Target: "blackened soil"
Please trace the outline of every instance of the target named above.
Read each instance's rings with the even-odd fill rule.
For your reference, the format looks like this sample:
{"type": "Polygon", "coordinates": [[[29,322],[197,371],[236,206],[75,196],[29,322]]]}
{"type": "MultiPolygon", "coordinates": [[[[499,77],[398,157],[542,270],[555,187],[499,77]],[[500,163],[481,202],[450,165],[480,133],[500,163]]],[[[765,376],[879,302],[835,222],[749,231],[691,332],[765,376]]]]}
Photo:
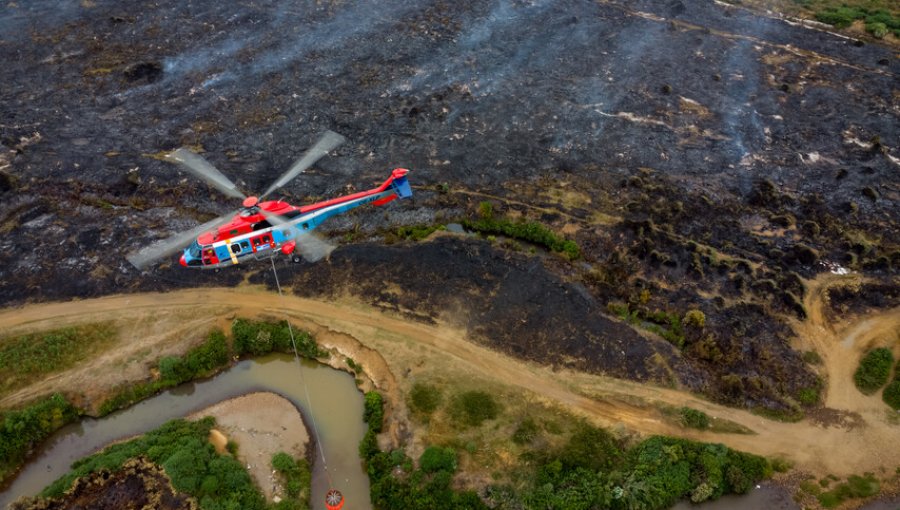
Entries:
{"type": "Polygon", "coordinates": [[[789,348],[788,318],[804,319],[805,281],[823,271],[848,268],[896,290],[900,259],[897,86],[900,63],[891,47],[867,44],[707,0],[650,1],[475,1],[409,0],[191,3],[174,0],[64,3],[38,0],[7,4],[0,16],[0,304],[204,285],[234,285],[266,266],[252,265],[215,273],[182,270],[173,259],[143,274],[124,260],[124,254],[237,206],[159,159],[159,154],[184,145],[198,150],[249,193],[264,189],[327,128],[351,140],[283,191],[286,199],[299,202],[370,187],[395,166],[409,167],[417,195],[412,201],[334,219],[322,228],[347,243],[330,263],[297,274],[315,295],[342,288],[425,319],[449,306],[482,341],[522,357],[643,379],[671,380],[739,405],[796,410],[798,392],[818,385],[813,373],[789,348]],[[566,233],[582,246],[582,259],[573,263],[519,253],[458,239],[385,248],[373,244],[392,238],[396,226],[473,218],[481,200],[491,201],[498,216],[525,217],[566,233]],[[690,309],[704,312],[705,327],[687,331],[677,351],[646,331],[645,317],[682,317],[690,309]],[[608,306],[624,306],[639,319],[631,327],[615,319],[608,306]],[[388,273],[398,292],[384,291],[388,273]]]}
{"type": "MultiPolygon", "coordinates": [[[[664,382],[685,381],[695,389],[701,387],[704,375],[683,361],[673,346],[663,340],[644,337],[623,323],[597,313],[597,302],[581,284],[565,282],[546,268],[540,258],[494,249],[485,242],[445,237],[409,248],[366,244],[355,245],[335,252],[328,263],[296,266],[279,274],[303,296],[334,296],[350,290],[379,305],[421,320],[421,315],[445,319],[466,328],[472,336],[489,346],[524,359],[640,380],[655,379],[664,382]]],[[[272,286],[272,274],[260,273],[259,277],[272,286]]]]}
{"type": "Polygon", "coordinates": [[[148,508],[163,510],[193,510],[197,508],[196,502],[188,496],[175,492],[168,477],[161,468],[141,459],[136,459],[127,462],[123,469],[117,472],[99,471],[77,480],[69,491],[63,497],[52,499],[37,499],[33,501],[22,501],[11,505],[14,510],[138,510],[148,508]]]}

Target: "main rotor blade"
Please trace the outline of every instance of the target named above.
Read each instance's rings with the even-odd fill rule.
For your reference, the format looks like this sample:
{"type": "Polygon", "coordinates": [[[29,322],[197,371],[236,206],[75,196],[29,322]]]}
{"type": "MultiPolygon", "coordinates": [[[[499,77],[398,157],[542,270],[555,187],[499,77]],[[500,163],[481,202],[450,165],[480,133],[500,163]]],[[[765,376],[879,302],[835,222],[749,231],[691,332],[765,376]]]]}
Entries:
{"type": "Polygon", "coordinates": [[[282,187],[312,165],[326,154],[344,142],[345,138],[337,133],[330,131],[326,131],[323,136],[294,163],[287,172],[286,172],[275,182],[260,197],[260,201],[274,191],[282,187]]]}
{"type": "Polygon", "coordinates": [[[164,156],[166,159],[179,164],[184,169],[202,179],[212,186],[229,196],[239,198],[247,198],[244,194],[238,190],[235,184],[220,172],[211,164],[201,156],[185,148],[180,148],[164,156]]]}
{"type": "Polygon", "coordinates": [[[135,251],[126,256],[126,259],[140,271],[157,260],[172,255],[187,246],[201,234],[212,229],[225,222],[231,219],[240,210],[237,210],[222,216],[198,226],[188,231],[180,233],[155,243],[142,249],[135,251]]]}
{"type": "Polygon", "coordinates": [[[296,243],[295,248],[306,261],[311,262],[315,262],[328,256],[337,246],[324,239],[321,236],[314,232],[305,231],[299,228],[287,218],[264,210],[260,208],[260,212],[270,224],[280,229],[290,229],[293,233],[293,239],[296,243]]]}

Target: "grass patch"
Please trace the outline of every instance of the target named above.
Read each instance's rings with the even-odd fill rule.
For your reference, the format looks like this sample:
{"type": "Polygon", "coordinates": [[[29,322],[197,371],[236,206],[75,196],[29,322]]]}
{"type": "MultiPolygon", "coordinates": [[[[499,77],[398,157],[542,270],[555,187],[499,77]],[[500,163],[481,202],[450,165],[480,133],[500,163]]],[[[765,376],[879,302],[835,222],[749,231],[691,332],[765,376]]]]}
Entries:
{"type": "MultiPolygon", "coordinates": [[[[405,226],[399,227],[392,233],[396,238],[415,242],[420,241],[428,237],[436,231],[442,231],[446,230],[446,226],[441,224],[425,225],[427,224],[418,224],[420,225],[405,226]]],[[[388,236],[388,242],[393,241],[392,236],[388,236]]]]}
{"type": "Polygon", "coordinates": [[[442,392],[436,386],[425,383],[415,382],[410,391],[410,406],[416,411],[429,415],[433,412],[438,409],[442,401],[442,392]]]}
{"type": "Polygon", "coordinates": [[[839,484],[833,489],[828,491],[820,491],[815,494],[820,504],[826,508],[834,508],[840,505],[847,500],[864,498],[872,496],[878,493],[880,489],[880,483],[872,474],[868,473],[863,476],[853,475],[848,478],[847,481],[839,484]]]}
{"type": "Polygon", "coordinates": [[[501,407],[491,394],[483,391],[474,390],[468,391],[455,395],[451,401],[448,411],[453,421],[465,427],[476,427],[480,425],[485,421],[495,419],[501,411],[501,407]]]}
{"type": "Polygon", "coordinates": [[[163,468],[172,481],[173,488],[197,498],[203,509],[236,508],[252,510],[266,508],[265,500],[240,462],[228,455],[219,455],[207,439],[210,430],[215,424],[214,418],[207,417],[196,422],[173,420],[156,430],[138,438],[111,446],[102,451],[74,463],[72,471],[49,486],[41,493],[41,497],[59,497],[78,478],[100,470],[118,471],[127,460],[138,457],[144,457],[163,468]]]}
{"type": "Polygon", "coordinates": [[[826,6],[815,12],[815,19],[838,28],[847,28],[856,21],[863,21],[866,31],[873,36],[880,39],[892,32],[896,37],[900,37],[900,16],[884,8],[848,5],[846,3],[839,5],[832,5],[826,6]]]}
{"type": "MultiPolygon", "coordinates": [[[[685,346],[685,333],[681,318],[678,314],[661,310],[645,311],[638,307],[632,308],[629,304],[610,302],[607,306],[607,310],[628,323],[656,333],[680,349],[685,346]]],[[[703,322],[705,323],[705,316],[703,322]]]]}
{"type": "Polygon", "coordinates": [[[0,394],[6,394],[12,391],[29,385],[43,378],[47,375],[67,369],[79,362],[91,357],[116,340],[117,332],[112,322],[101,322],[55,329],[51,331],[12,336],[0,339],[0,394]]]}
{"type": "Polygon", "coordinates": [[[854,381],[860,392],[867,395],[871,395],[887,383],[894,360],[890,349],[884,348],[877,348],[867,353],[861,360],[858,368],[854,374],[854,381]]]}
{"type": "Polygon", "coordinates": [[[804,362],[814,365],[822,365],[824,362],[821,356],[817,351],[813,350],[804,351],[801,356],[804,362]]]}
{"type": "Polygon", "coordinates": [[[493,209],[489,202],[481,202],[479,210],[480,218],[474,221],[470,220],[462,220],[462,225],[466,228],[487,235],[503,235],[510,238],[528,242],[542,246],[554,252],[561,253],[570,260],[575,260],[581,257],[580,248],[576,242],[563,238],[539,222],[515,221],[505,218],[494,218],[493,209]]]}

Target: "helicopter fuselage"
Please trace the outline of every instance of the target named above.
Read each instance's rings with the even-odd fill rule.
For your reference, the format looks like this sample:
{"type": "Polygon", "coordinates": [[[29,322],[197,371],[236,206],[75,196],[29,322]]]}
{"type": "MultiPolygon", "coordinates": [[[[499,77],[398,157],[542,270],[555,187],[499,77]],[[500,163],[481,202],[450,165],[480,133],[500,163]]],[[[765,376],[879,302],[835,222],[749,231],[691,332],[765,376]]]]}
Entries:
{"type": "Polygon", "coordinates": [[[413,195],[406,177],[408,170],[399,168],[393,170],[390,178],[377,188],[300,207],[293,206],[283,201],[269,201],[257,203],[238,214],[229,222],[199,236],[182,254],[179,264],[189,268],[214,269],[235,265],[243,261],[273,257],[279,253],[291,256],[299,244],[306,241],[305,233],[313,230],[328,218],[367,204],[379,206],[398,198],[408,198],[413,195]],[[273,225],[259,209],[281,218],[285,222],[273,225]]]}

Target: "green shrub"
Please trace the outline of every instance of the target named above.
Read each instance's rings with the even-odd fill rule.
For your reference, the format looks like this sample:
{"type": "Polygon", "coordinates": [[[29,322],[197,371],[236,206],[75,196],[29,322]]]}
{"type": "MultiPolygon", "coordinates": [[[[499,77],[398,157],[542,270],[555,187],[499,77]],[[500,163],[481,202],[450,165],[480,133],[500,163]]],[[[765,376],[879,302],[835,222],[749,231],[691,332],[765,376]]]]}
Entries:
{"type": "Polygon", "coordinates": [[[705,327],[705,322],[706,318],[704,313],[699,310],[690,310],[685,313],[682,323],[685,325],[695,327],[701,329],[705,327]]]}
{"type": "Polygon", "coordinates": [[[623,453],[614,437],[606,430],[583,424],[577,428],[561,451],[560,460],[567,469],[583,468],[593,471],[608,469],[615,465],[623,453]]]}
{"type": "Polygon", "coordinates": [[[797,396],[797,400],[802,404],[808,406],[813,406],[819,402],[820,395],[820,391],[818,387],[807,387],[799,390],[797,396]]]}
{"type": "Polygon", "coordinates": [[[893,363],[893,356],[889,348],[877,348],[867,353],[862,359],[859,366],[854,375],[854,381],[858,389],[863,393],[869,395],[874,393],[887,383],[893,363]]]}
{"type": "Polygon", "coordinates": [[[265,506],[265,500],[240,462],[230,456],[217,454],[214,448],[206,439],[215,422],[212,418],[205,418],[196,422],[174,420],[141,437],[113,445],[98,453],[75,462],[70,472],[50,485],[41,493],[41,497],[58,497],[71,486],[75,479],[103,469],[116,471],[129,459],[142,456],[163,467],[176,490],[188,493],[199,500],[202,508],[238,508],[250,510],[262,510],[265,506]]]}
{"type": "Polygon", "coordinates": [[[500,411],[500,406],[491,395],[485,392],[484,391],[467,391],[456,396],[451,404],[451,414],[458,423],[467,426],[478,426],[484,421],[496,418],[500,411]]]}
{"type": "Polygon", "coordinates": [[[427,414],[434,412],[440,405],[442,398],[441,391],[436,387],[430,384],[417,382],[413,386],[410,392],[410,403],[414,410],[427,414]]]}
{"type": "Polygon", "coordinates": [[[850,26],[855,20],[864,18],[865,14],[861,10],[844,6],[839,7],[831,7],[817,13],[815,16],[818,21],[835,26],[837,28],[845,28],[850,26]]]}
{"type": "Polygon", "coordinates": [[[234,344],[234,349],[238,355],[248,354],[255,356],[267,354],[271,352],[293,353],[293,346],[291,340],[291,332],[293,332],[298,353],[302,356],[312,359],[325,355],[308,332],[298,331],[292,331],[287,321],[271,322],[255,321],[244,319],[236,319],[232,324],[232,333],[234,344]]]}
{"type": "Polygon", "coordinates": [[[900,379],[896,379],[886,386],[884,390],[882,396],[885,403],[886,403],[895,410],[900,410],[900,379]]]}
{"type": "Polygon", "coordinates": [[[543,246],[555,252],[562,253],[570,260],[574,260],[580,257],[580,247],[573,241],[564,239],[540,223],[520,221],[516,222],[506,219],[497,219],[482,216],[480,220],[475,221],[463,220],[462,224],[466,228],[484,234],[504,235],[511,238],[526,241],[543,246]]]}
{"type": "Polygon", "coordinates": [[[369,391],[364,396],[364,409],[363,420],[369,425],[369,429],[375,433],[380,433],[382,429],[384,416],[383,405],[383,398],[381,394],[375,391],[369,391]]]}
{"type": "Polygon", "coordinates": [[[436,231],[441,231],[446,230],[446,226],[439,224],[427,225],[422,224],[418,225],[397,227],[396,234],[398,238],[414,241],[419,241],[426,238],[436,231]]]}
{"type": "Polygon", "coordinates": [[[823,360],[817,351],[812,350],[808,351],[803,351],[802,356],[803,361],[810,364],[821,365],[823,362],[823,360]]]}
{"type": "Polygon", "coordinates": [[[273,468],[281,475],[285,488],[286,494],[296,502],[299,508],[309,508],[309,493],[311,486],[311,474],[308,462],[304,459],[296,460],[288,454],[284,452],[278,452],[273,457],[271,463],[273,468]]]}
{"type": "Polygon", "coordinates": [[[451,448],[443,448],[435,446],[428,446],[421,456],[419,462],[421,470],[427,473],[434,473],[438,471],[446,471],[451,473],[455,471],[457,467],[457,458],[455,450],[451,448]]]}
{"type": "Polygon", "coordinates": [[[682,426],[691,428],[702,429],[707,429],[710,425],[710,420],[708,415],[704,412],[686,407],[682,407],[680,410],[680,421],[682,426]]]}
{"type": "Polygon", "coordinates": [[[532,442],[539,435],[539,428],[536,422],[531,417],[527,417],[519,423],[511,438],[515,444],[524,445],[532,442]]]}
{"type": "Polygon", "coordinates": [[[55,394],[47,398],[30,405],[21,410],[4,412],[0,417],[2,421],[0,425],[0,481],[4,480],[16,470],[24,461],[29,452],[62,426],[75,420],[79,414],[76,408],[60,394],[55,394]]]}

